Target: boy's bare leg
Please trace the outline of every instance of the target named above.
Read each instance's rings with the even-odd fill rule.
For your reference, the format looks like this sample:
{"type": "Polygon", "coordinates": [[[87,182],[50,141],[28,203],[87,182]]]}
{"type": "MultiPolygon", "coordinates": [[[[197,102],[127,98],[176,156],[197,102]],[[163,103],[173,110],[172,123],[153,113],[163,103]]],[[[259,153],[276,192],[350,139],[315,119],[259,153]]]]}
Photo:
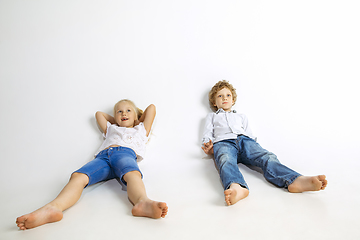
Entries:
{"type": "Polygon", "coordinates": [[[239,201],[240,200],[245,198],[249,195],[249,191],[247,188],[243,188],[242,186],[237,183],[232,183],[228,189],[224,191],[225,196],[225,200],[227,204],[228,205],[232,205],[239,201]]]}
{"type": "Polygon", "coordinates": [[[162,202],[153,201],[147,197],[145,187],[141,178],[140,172],[136,171],[132,171],[124,174],[124,179],[127,183],[127,190],[128,196],[130,200],[134,206],[131,213],[135,216],[138,216],[154,218],[160,218],[160,217],[164,218],[167,214],[168,208],[166,203],[162,202]]]}
{"type": "Polygon", "coordinates": [[[288,186],[288,191],[294,193],[299,193],[307,191],[316,191],[323,190],[326,188],[327,184],[326,176],[324,175],[319,175],[317,176],[301,176],[296,179],[293,183],[288,186]]]}
{"type": "Polygon", "coordinates": [[[54,200],[41,208],[31,213],[22,216],[17,218],[16,222],[18,227],[22,230],[24,230],[32,228],[48,223],[59,221],[63,218],[63,211],[68,208],[75,204],[79,199],[84,188],[88,183],[89,179],[87,175],[80,173],[73,173],[68,183],[54,200]]]}

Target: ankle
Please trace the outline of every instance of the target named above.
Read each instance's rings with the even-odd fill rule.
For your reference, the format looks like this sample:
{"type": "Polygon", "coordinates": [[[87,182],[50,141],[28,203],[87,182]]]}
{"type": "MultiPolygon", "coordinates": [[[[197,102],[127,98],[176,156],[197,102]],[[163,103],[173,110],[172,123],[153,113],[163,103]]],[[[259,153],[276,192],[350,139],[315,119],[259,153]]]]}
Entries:
{"type": "Polygon", "coordinates": [[[146,202],[151,200],[149,198],[145,196],[146,197],[140,197],[135,200],[136,201],[130,200],[133,204],[134,205],[136,205],[142,202],[146,202]]]}
{"type": "Polygon", "coordinates": [[[62,211],[60,212],[64,211],[63,206],[62,208],[61,204],[55,202],[51,202],[47,204],[44,206],[55,210],[62,211]]]}

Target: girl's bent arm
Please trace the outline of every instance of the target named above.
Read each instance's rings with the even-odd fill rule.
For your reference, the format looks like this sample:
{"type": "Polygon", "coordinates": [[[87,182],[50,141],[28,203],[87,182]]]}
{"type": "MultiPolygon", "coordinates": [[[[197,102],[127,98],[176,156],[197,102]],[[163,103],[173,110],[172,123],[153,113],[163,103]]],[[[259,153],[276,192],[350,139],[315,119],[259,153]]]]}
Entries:
{"type": "Polygon", "coordinates": [[[139,122],[143,122],[144,126],[146,130],[146,135],[148,136],[150,132],[152,126],[156,113],[156,109],[155,105],[151,104],[145,109],[145,110],[140,119],[139,118],[139,122]]]}
{"type": "Polygon", "coordinates": [[[109,123],[114,124],[115,122],[115,118],[110,115],[103,112],[98,111],[95,115],[97,122],[99,126],[103,132],[105,134],[106,134],[107,126],[107,122],[111,122],[109,123]]]}

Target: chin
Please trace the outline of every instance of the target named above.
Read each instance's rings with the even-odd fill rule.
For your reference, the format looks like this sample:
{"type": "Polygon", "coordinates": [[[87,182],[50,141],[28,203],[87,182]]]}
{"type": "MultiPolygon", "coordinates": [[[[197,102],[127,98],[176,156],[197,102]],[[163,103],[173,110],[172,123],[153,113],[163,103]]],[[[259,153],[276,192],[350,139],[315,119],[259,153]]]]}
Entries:
{"type": "Polygon", "coordinates": [[[123,127],[128,127],[126,128],[131,127],[132,127],[135,125],[133,124],[128,123],[120,125],[123,127]]]}

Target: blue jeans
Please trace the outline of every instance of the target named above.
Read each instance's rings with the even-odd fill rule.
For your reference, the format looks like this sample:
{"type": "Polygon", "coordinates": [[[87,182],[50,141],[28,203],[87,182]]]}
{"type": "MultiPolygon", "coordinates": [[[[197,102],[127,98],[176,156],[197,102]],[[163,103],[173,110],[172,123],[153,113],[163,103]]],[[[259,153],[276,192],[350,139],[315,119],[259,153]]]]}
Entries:
{"type": "Polygon", "coordinates": [[[115,178],[119,178],[126,186],[126,183],[123,178],[125,174],[131,171],[138,171],[143,176],[137,164],[137,158],[136,154],[132,149],[124,147],[112,147],[99,152],[94,159],[86,164],[75,172],[86,174],[89,178],[89,182],[87,186],[103,181],[109,180],[115,178]]]}
{"type": "Polygon", "coordinates": [[[237,165],[238,163],[242,163],[245,165],[259,167],[262,169],[265,179],[279,187],[286,188],[298,177],[302,175],[281,164],[277,158],[276,155],[264,149],[254,140],[244,135],[240,135],[235,139],[224,140],[219,142],[214,143],[213,149],[214,151],[215,162],[219,171],[220,177],[224,187],[224,189],[228,189],[232,183],[237,183],[246,188],[249,189],[247,184],[237,165]]]}

